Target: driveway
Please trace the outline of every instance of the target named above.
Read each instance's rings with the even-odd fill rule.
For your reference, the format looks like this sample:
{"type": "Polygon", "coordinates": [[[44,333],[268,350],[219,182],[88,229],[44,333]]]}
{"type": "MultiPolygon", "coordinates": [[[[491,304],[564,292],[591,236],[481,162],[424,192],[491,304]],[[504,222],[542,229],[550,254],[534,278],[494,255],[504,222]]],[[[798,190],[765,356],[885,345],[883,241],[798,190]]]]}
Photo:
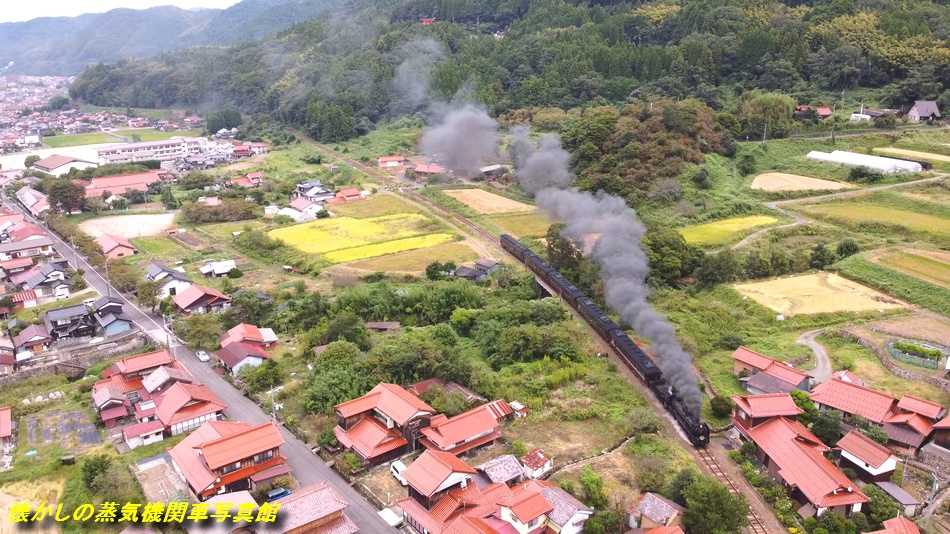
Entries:
{"type": "MultiPolygon", "coordinates": [[[[209,365],[199,362],[192,351],[187,349],[165,330],[161,316],[151,314],[141,309],[105,281],[99,272],[55,234],[49,231],[49,236],[58,252],[74,266],[78,260],[80,268],[85,270],[85,280],[102,295],[110,294],[122,300],[125,313],[144,331],[157,341],[168,342],[169,352],[228,406],[224,413],[231,420],[258,424],[272,420],[264,411],[213,371],[209,365]]],[[[280,448],[292,468],[294,476],[305,486],[327,481],[350,505],[345,512],[359,527],[361,533],[396,532],[378,516],[376,508],[354,490],[303,443],[286,429],[278,425],[286,444],[280,448]]],[[[4,197],[2,206],[22,213],[29,220],[45,228],[43,221],[38,221],[20,207],[4,197]]]]}
{"type": "Polygon", "coordinates": [[[805,371],[813,376],[812,385],[822,383],[828,380],[832,373],[832,369],[828,355],[824,346],[816,341],[815,337],[826,330],[822,328],[806,332],[800,335],[796,340],[796,344],[808,346],[813,352],[816,358],[816,363],[815,367],[805,371]]]}

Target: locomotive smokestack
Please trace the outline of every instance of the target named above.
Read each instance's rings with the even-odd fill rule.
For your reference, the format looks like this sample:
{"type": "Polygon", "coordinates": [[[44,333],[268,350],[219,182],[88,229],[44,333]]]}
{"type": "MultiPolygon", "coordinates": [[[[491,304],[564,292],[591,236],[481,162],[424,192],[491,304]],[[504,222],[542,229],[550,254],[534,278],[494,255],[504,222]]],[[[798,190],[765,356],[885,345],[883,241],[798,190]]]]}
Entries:
{"type": "Polygon", "coordinates": [[[592,194],[572,188],[563,189],[565,176],[571,176],[567,166],[569,158],[556,136],[547,136],[536,151],[525,150],[525,146],[530,147],[522,131],[516,156],[516,173],[523,188],[530,192],[536,192],[536,204],[554,218],[565,221],[564,235],[577,243],[581,243],[592,234],[599,235],[590,255],[600,267],[607,304],[619,314],[622,320],[652,342],[652,347],[660,359],[660,368],[683,401],[692,418],[698,420],[703,400],[697,378],[692,370],[692,357],[682,349],[676,337],[675,327],[653,309],[648,300],[649,292],[645,281],[649,273],[649,259],[641,244],[645,229],[638,219],[634,210],[628,207],[623,199],[603,192],[592,194]],[[558,171],[549,173],[539,172],[542,161],[534,156],[544,153],[543,167],[557,161],[558,171]]]}

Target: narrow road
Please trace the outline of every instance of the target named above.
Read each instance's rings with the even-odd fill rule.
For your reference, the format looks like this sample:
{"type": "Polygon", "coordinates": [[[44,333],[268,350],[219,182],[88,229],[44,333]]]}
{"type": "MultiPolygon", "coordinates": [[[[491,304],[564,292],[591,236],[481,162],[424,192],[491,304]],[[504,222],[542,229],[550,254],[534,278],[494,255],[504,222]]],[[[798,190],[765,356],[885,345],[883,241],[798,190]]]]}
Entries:
{"type": "Polygon", "coordinates": [[[812,384],[813,386],[828,380],[832,373],[832,369],[828,355],[824,346],[815,340],[816,336],[823,333],[826,329],[822,328],[802,333],[796,340],[796,344],[807,346],[811,349],[816,358],[816,362],[815,367],[806,371],[813,376],[812,384]]]}
{"type": "MultiPolygon", "coordinates": [[[[213,371],[209,364],[199,362],[193,352],[185,348],[174,336],[167,333],[161,316],[148,313],[129,300],[108,283],[96,269],[54,233],[47,231],[57,251],[73,265],[77,263],[85,272],[85,280],[102,295],[110,294],[122,299],[124,311],[135,324],[154,339],[167,342],[170,351],[199,381],[205,385],[228,406],[224,413],[231,420],[258,424],[272,420],[269,414],[265,414],[260,407],[241,393],[213,371]]],[[[282,426],[277,425],[286,442],[280,449],[303,487],[326,481],[351,505],[344,511],[359,527],[361,533],[383,533],[396,531],[379,517],[376,508],[351,487],[303,442],[282,426]]],[[[45,225],[19,206],[4,198],[3,207],[24,213],[26,218],[41,226],[45,225]]]]}
{"type": "Polygon", "coordinates": [[[809,224],[808,220],[801,216],[786,210],[782,207],[792,204],[862,195],[883,190],[938,181],[950,176],[945,173],[935,177],[899,183],[827,194],[786,200],[767,202],[765,206],[784,215],[794,218],[794,222],[789,224],[761,229],[749,235],[730,248],[736,250],[748,244],[760,236],[775,229],[809,224]]]}

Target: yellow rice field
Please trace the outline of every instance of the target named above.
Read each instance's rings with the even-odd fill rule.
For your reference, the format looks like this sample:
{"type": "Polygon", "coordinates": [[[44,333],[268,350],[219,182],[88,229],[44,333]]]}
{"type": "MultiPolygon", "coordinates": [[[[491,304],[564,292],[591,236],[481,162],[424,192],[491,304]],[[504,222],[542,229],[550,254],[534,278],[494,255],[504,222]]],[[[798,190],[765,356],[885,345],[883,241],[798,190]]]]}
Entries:
{"type": "Polygon", "coordinates": [[[751,184],[751,189],[758,189],[771,192],[776,191],[839,190],[837,189],[853,188],[853,185],[844,183],[791,174],[775,172],[758,175],[751,184]]]}
{"type": "Polygon", "coordinates": [[[273,238],[277,238],[306,253],[324,254],[333,251],[386,241],[417,236],[439,229],[438,224],[420,214],[403,213],[363,219],[357,219],[349,217],[336,217],[272,230],[267,234],[273,238]]]}
{"type": "Polygon", "coordinates": [[[881,148],[875,148],[874,151],[885,153],[885,156],[889,154],[900,157],[911,158],[919,160],[942,162],[950,162],[950,156],[910,150],[888,147],[881,148]]]}
{"type": "Polygon", "coordinates": [[[867,311],[906,308],[907,304],[857,283],[830,273],[812,274],[768,281],[733,285],[736,290],[760,304],[787,316],[806,314],[867,311]]]}
{"type": "Polygon", "coordinates": [[[343,249],[324,254],[324,258],[333,263],[342,263],[418,249],[439,245],[453,241],[456,236],[446,233],[435,233],[426,235],[401,239],[343,249]]]}
{"type": "Polygon", "coordinates": [[[679,231],[689,244],[702,244],[713,243],[724,240],[736,233],[756,227],[771,224],[777,222],[776,218],[763,215],[727,219],[685,228],[679,231]]]}

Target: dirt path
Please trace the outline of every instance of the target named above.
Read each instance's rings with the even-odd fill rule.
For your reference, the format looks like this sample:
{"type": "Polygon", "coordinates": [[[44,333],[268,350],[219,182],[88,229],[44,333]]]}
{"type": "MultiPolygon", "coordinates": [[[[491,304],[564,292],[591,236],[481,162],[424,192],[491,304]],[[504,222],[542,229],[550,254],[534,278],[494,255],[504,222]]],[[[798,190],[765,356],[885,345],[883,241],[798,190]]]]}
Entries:
{"type": "Polygon", "coordinates": [[[924,510],[923,517],[928,518],[933,516],[935,512],[939,510],[944,502],[950,497],[950,488],[945,488],[938,492],[934,499],[924,510]]]}
{"type": "Polygon", "coordinates": [[[789,224],[762,229],[749,235],[730,248],[736,250],[750,243],[764,233],[777,229],[797,226],[811,223],[803,217],[786,210],[782,206],[813,201],[863,195],[873,192],[912,185],[939,181],[950,175],[946,174],[941,174],[935,177],[862,189],[832,193],[822,195],[777,201],[767,202],[765,206],[784,215],[794,218],[795,222],[789,224]]]}
{"type": "Polygon", "coordinates": [[[808,346],[812,351],[816,358],[816,363],[815,367],[806,371],[813,376],[812,385],[825,382],[831,377],[832,369],[826,349],[823,345],[816,341],[816,336],[824,332],[825,328],[821,328],[803,333],[796,340],[796,344],[808,346]]]}

